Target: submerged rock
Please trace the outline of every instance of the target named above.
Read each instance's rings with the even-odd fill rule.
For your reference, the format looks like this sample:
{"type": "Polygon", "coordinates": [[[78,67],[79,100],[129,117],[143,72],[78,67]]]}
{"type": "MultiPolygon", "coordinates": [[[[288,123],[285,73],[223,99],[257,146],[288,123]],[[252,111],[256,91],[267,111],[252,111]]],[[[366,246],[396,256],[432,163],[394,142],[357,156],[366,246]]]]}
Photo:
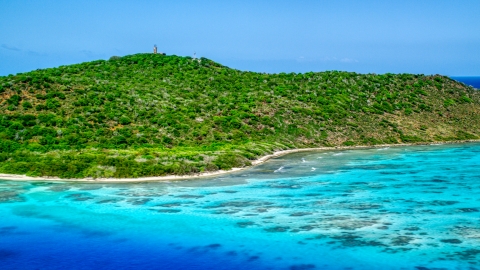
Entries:
{"type": "Polygon", "coordinates": [[[24,202],[25,200],[21,195],[21,193],[16,191],[10,190],[5,190],[1,191],[0,189],[0,203],[5,203],[20,202],[24,202]]]}
{"type": "Polygon", "coordinates": [[[410,242],[414,240],[414,238],[410,236],[398,236],[391,239],[391,245],[396,246],[402,246],[410,244],[410,242]]]}
{"type": "Polygon", "coordinates": [[[462,241],[458,239],[441,239],[440,241],[444,243],[457,244],[463,243],[462,242],[462,241]]]}
{"type": "Polygon", "coordinates": [[[267,228],[263,229],[268,232],[285,232],[289,230],[291,228],[287,226],[275,226],[277,227],[267,228]]]}

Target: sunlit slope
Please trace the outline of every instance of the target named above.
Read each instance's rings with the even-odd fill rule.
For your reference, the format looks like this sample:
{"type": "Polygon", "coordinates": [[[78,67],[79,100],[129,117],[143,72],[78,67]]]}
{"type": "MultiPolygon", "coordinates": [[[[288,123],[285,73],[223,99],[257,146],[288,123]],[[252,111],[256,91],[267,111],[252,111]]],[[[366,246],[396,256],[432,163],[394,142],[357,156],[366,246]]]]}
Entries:
{"type": "Polygon", "coordinates": [[[477,90],[443,76],[431,76],[404,74],[361,74],[335,71],[299,74],[269,74],[240,71],[226,67],[207,59],[149,54],[139,54],[35,71],[0,78],[0,172],[25,173],[35,175],[58,175],[62,177],[117,177],[192,173],[248,165],[251,159],[276,149],[344,145],[365,145],[408,142],[420,142],[475,139],[480,135],[480,95],[477,90]]]}

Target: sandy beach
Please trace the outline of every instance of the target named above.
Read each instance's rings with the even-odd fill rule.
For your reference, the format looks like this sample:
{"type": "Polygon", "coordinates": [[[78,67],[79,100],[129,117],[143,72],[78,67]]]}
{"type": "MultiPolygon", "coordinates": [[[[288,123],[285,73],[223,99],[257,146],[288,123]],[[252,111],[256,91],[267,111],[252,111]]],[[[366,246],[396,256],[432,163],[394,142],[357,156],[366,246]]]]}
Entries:
{"type": "Polygon", "coordinates": [[[220,170],[212,172],[207,172],[189,175],[177,175],[157,176],[133,178],[89,178],[67,179],[62,179],[58,177],[33,177],[24,175],[6,174],[0,173],[0,180],[25,181],[50,181],[73,182],[83,182],[114,183],[137,182],[160,181],[174,181],[209,177],[231,173],[241,171],[263,163],[270,159],[293,153],[303,152],[320,151],[350,150],[357,149],[369,149],[389,147],[397,147],[417,145],[428,145],[451,144],[475,142],[480,142],[480,140],[465,140],[461,141],[436,142],[422,143],[389,144],[369,146],[343,146],[329,147],[307,148],[294,149],[278,151],[268,155],[264,156],[252,161],[250,166],[239,168],[233,168],[229,170],[220,170]]]}

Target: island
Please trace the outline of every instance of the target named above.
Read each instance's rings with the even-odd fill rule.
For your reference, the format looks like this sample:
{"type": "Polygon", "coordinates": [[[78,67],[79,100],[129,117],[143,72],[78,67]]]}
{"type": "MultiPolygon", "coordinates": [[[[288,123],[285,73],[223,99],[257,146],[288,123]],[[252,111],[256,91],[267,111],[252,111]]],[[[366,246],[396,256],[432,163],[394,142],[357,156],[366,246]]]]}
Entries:
{"type": "Polygon", "coordinates": [[[477,140],[480,135],[480,91],[442,75],[398,74],[364,74],[336,71],[272,74],[235,70],[208,59],[144,53],[46,69],[0,77],[0,173],[5,177],[9,175],[23,175],[27,177],[56,177],[62,179],[162,179],[174,179],[244,168],[263,161],[274,154],[305,149],[326,149],[477,140]]]}

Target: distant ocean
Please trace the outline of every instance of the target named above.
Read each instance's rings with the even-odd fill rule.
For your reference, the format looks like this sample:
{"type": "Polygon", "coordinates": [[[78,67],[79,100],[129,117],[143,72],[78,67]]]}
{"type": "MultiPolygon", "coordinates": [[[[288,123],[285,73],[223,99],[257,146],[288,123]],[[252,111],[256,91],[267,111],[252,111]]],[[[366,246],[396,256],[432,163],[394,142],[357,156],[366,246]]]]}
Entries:
{"type": "Polygon", "coordinates": [[[467,76],[463,77],[451,77],[452,79],[465,83],[466,85],[470,85],[474,87],[475,88],[480,89],[480,76],[472,76],[466,77],[467,76]]]}

